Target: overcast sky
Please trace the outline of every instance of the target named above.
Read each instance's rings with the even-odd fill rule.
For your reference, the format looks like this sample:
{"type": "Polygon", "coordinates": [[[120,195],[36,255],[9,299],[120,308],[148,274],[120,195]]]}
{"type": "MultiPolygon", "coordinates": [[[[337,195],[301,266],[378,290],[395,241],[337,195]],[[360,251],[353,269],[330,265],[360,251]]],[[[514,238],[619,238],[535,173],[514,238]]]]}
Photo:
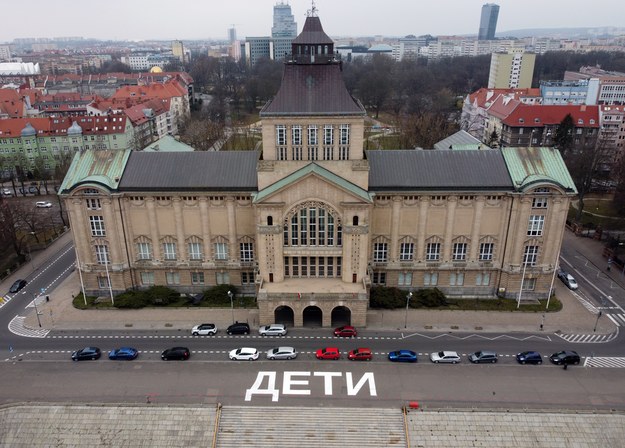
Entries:
{"type": "MultiPolygon", "coordinates": [[[[14,38],[76,36],[113,40],[192,39],[226,38],[228,29],[234,23],[239,39],[248,36],[265,36],[271,33],[273,5],[282,0],[192,0],[188,1],[142,0],[97,0],[93,1],[59,0],[31,0],[27,2],[2,0],[0,26],[0,42],[11,42],[14,38]]],[[[482,6],[487,1],[473,0],[316,0],[317,9],[326,33],[332,36],[352,36],[375,35],[396,36],[428,34],[436,35],[477,34],[482,6]]],[[[625,0],[499,0],[500,10],[497,31],[531,28],[544,28],[625,26],[625,0]]],[[[311,0],[289,0],[299,31],[304,23],[306,11],[311,7],[311,0]]]]}

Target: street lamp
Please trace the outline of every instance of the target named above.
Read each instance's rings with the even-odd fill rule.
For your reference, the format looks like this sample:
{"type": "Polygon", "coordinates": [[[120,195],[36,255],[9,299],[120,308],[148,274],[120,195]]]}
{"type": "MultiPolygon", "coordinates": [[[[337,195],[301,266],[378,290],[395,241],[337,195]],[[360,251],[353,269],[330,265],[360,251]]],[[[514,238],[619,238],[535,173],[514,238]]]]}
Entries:
{"type": "Polygon", "coordinates": [[[38,325],[41,329],[42,326],[40,320],[39,314],[37,306],[37,299],[34,293],[32,293],[33,299],[34,299],[33,301],[36,313],[38,324],[38,325]]]}
{"type": "Polygon", "coordinates": [[[234,319],[234,315],[233,300],[233,293],[230,291],[227,292],[227,293],[230,299],[231,304],[232,320],[233,325],[235,321],[234,319]]]}
{"type": "Polygon", "coordinates": [[[407,328],[408,310],[409,306],[409,302],[413,294],[411,293],[413,292],[409,292],[407,295],[406,300],[406,305],[405,320],[405,324],[404,328],[407,328]]]}
{"type": "Polygon", "coordinates": [[[596,332],[597,327],[599,319],[602,315],[602,311],[600,310],[597,316],[597,317],[594,327],[593,332],[596,332]]]}

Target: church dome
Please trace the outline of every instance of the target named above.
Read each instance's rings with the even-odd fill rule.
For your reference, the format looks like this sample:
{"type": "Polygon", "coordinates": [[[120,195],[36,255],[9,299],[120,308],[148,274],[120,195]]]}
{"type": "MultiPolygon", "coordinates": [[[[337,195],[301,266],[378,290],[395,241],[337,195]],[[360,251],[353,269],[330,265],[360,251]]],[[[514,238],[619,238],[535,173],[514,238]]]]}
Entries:
{"type": "Polygon", "coordinates": [[[155,66],[150,69],[150,73],[161,73],[163,72],[162,68],[158,66],[155,66]]]}
{"type": "Polygon", "coordinates": [[[79,124],[75,121],[74,121],[67,131],[68,135],[81,135],[82,133],[82,129],[79,124]]]}
{"type": "Polygon", "coordinates": [[[36,136],[36,131],[34,127],[30,124],[32,123],[27,123],[25,127],[21,131],[21,136],[24,137],[36,136]]]}

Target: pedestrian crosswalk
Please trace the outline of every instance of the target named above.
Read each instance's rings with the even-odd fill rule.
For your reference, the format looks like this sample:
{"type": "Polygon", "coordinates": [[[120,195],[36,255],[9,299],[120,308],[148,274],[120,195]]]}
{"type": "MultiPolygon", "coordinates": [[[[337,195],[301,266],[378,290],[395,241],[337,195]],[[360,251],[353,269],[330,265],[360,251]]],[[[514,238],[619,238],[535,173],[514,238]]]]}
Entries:
{"type": "Polygon", "coordinates": [[[612,341],[618,337],[618,331],[610,334],[597,334],[593,333],[589,334],[566,334],[556,333],[556,337],[557,336],[564,340],[568,342],[577,343],[604,343],[612,341]]]}
{"type": "Polygon", "coordinates": [[[593,356],[585,358],[584,367],[591,367],[614,368],[625,368],[625,357],[591,357],[593,356]]]}
{"type": "Polygon", "coordinates": [[[606,314],[607,317],[617,326],[625,326],[625,314],[606,314]]]}

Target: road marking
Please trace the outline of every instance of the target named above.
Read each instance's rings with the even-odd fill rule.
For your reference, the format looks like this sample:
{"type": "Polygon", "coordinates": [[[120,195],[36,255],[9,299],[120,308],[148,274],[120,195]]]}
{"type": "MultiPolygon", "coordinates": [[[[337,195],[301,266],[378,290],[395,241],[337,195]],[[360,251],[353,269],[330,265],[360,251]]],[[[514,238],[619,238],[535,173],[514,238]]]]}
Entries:
{"type": "Polygon", "coordinates": [[[625,357],[586,357],[584,364],[585,367],[591,367],[614,368],[625,368],[625,357]]]}
{"type": "Polygon", "coordinates": [[[8,326],[9,331],[16,335],[25,337],[40,338],[45,338],[51,330],[46,329],[31,329],[24,326],[25,316],[15,316],[10,322],[8,326]]]}

